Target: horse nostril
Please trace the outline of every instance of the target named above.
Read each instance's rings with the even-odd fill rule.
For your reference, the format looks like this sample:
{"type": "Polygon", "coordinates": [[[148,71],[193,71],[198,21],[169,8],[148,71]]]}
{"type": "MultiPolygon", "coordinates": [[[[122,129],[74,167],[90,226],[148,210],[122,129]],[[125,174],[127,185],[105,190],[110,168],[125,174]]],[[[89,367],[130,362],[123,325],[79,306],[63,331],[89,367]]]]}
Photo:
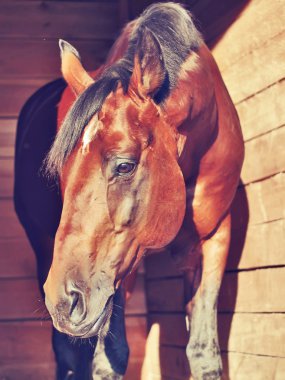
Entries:
{"type": "Polygon", "coordinates": [[[83,295],[80,291],[76,291],[74,290],[70,292],[71,302],[71,306],[69,312],[69,316],[72,323],[77,324],[81,323],[85,318],[86,314],[86,309],[83,295]]]}

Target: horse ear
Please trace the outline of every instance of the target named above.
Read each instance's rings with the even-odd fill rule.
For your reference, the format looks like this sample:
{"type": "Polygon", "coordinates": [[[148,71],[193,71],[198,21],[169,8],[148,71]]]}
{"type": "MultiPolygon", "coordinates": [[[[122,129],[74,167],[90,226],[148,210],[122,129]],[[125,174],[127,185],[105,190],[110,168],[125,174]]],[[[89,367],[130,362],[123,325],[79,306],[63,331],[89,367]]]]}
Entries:
{"type": "Polygon", "coordinates": [[[141,97],[153,97],[161,87],[164,81],[166,73],[162,53],[159,42],[149,29],[145,28],[138,38],[138,40],[134,60],[134,67],[130,82],[131,88],[141,97]]]}
{"type": "Polygon", "coordinates": [[[62,73],[64,78],[68,84],[77,96],[81,94],[87,87],[91,85],[94,81],[83,67],[80,60],[80,56],[78,52],[72,45],[67,42],[63,40],[59,40],[59,45],[61,53],[61,63],[62,61],[61,67],[62,73]]]}

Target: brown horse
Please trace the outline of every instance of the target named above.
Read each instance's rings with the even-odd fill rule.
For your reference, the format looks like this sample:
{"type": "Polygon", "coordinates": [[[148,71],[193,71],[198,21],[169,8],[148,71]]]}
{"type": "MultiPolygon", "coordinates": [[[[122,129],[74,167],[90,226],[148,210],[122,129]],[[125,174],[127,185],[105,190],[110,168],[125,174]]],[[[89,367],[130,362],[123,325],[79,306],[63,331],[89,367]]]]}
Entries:
{"type": "MultiPolygon", "coordinates": [[[[46,170],[50,176],[59,175],[63,202],[63,209],[55,240],[53,261],[44,287],[47,307],[58,330],[72,336],[87,338],[99,334],[102,343],[109,328],[116,290],[122,288],[129,274],[134,271],[142,257],[155,249],[169,247],[176,262],[185,273],[187,302],[186,309],[191,330],[187,351],[193,379],[220,379],[222,369],[217,334],[217,299],[229,248],[231,219],[230,210],[239,180],[244,153],[242,136],[238,117],[215,62],[194,25],[191,16],[180,5],[160,3],[150,6],[138,19],[128,25],[114,46],[105,65],[92,75],[88,74],[81,65],[78,52],[65,41],[60,41],[63,75],[69,86],[59,105],[59,131],[46,161],[46,170]]],[[[109,379],[122,378],[111,364],[105,370],[109,379]]],[[[103,361],[99,348],[97,362],[99,368],[103,361]]]]}

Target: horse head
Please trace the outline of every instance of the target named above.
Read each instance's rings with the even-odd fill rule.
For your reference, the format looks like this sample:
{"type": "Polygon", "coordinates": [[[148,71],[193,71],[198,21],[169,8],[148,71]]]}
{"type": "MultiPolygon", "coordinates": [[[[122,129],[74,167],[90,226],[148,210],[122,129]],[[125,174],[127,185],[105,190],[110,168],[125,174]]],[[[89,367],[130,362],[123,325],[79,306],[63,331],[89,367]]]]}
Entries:
{"type": "Polygon", "coordinates": [[[112,311],[114,293],[123,280],[134,268],[147,250],[165,247],[177,234],[183,222],[186,200],[184,179],[178,163],[177,142],[177,130],[166,117],[162,102],[156,101],[160,90],[167,79],[167,75],[159,44],[151,32],[145,30],[141,38],[133,49],[132,67],[128,68],[128,61],[123,57],[117,66],[110,67],[95,82],[82,67],[77,51],[68,43],[61,41],[63,76],[78,98],[66,117],[46,162],[50,171],[59,170],[63,202],[63,209],[55,240],[53,261],[44,287],[47,307],[58,330],[74,336],[88,337],[102,332],[102,326],[106,326],[112,311]],[[105,90],[106,95],[100,104],[99,97],[105,90]],[[126,85],[123,79],[125,72],[129,74],[126,85]],[[116,79],[121,69],[121,80],[116,79]]]}

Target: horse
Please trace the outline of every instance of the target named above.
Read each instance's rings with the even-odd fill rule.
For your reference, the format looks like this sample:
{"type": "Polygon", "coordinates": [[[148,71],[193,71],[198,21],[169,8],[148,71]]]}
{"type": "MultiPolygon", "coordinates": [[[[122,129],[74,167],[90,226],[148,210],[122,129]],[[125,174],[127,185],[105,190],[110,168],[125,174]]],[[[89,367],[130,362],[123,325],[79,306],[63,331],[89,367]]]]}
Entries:
{"type": "MultiPolygon", "coordinates": [[[[92,339],[97,336],[97,345],[91,371],[94,379],[122,379],[127,367],[128,353],[123,313],[116,313],[116,307],[123,309],[131,277],[144,256],[167,247],[171,252],[174,262],[185,275],[185,309],[189,322],[190,333],[186,351],[192,375],[195,380],[210,379],[217,380],[221,378],[222,368],[217,332],[217,300],[230,244],[231,206],[239,181],[244,155],[244,148],[239,119],[217,66],[194,23],[192,15],[176,3],[157,3],[148,7],[140,17],[127,25],[112,48],[104,66],[89,74],[82,65],[78,51],[66,41],[60,40],[60,45],[63,77],[68,85],[59,101],[56,137],[44,163],[44,173],[50,180],[59,181],[62,200],[62,210],[54,241],[52,262],[44,286],[45,302],[58,336],[92,339]],[[116,339],[110,339],[110,330],[116,339]]],[[[58,362],[63,354],[57,349],[58,362]]],[[[74,379],[81,376],[69,372],[74,379]]]]}

